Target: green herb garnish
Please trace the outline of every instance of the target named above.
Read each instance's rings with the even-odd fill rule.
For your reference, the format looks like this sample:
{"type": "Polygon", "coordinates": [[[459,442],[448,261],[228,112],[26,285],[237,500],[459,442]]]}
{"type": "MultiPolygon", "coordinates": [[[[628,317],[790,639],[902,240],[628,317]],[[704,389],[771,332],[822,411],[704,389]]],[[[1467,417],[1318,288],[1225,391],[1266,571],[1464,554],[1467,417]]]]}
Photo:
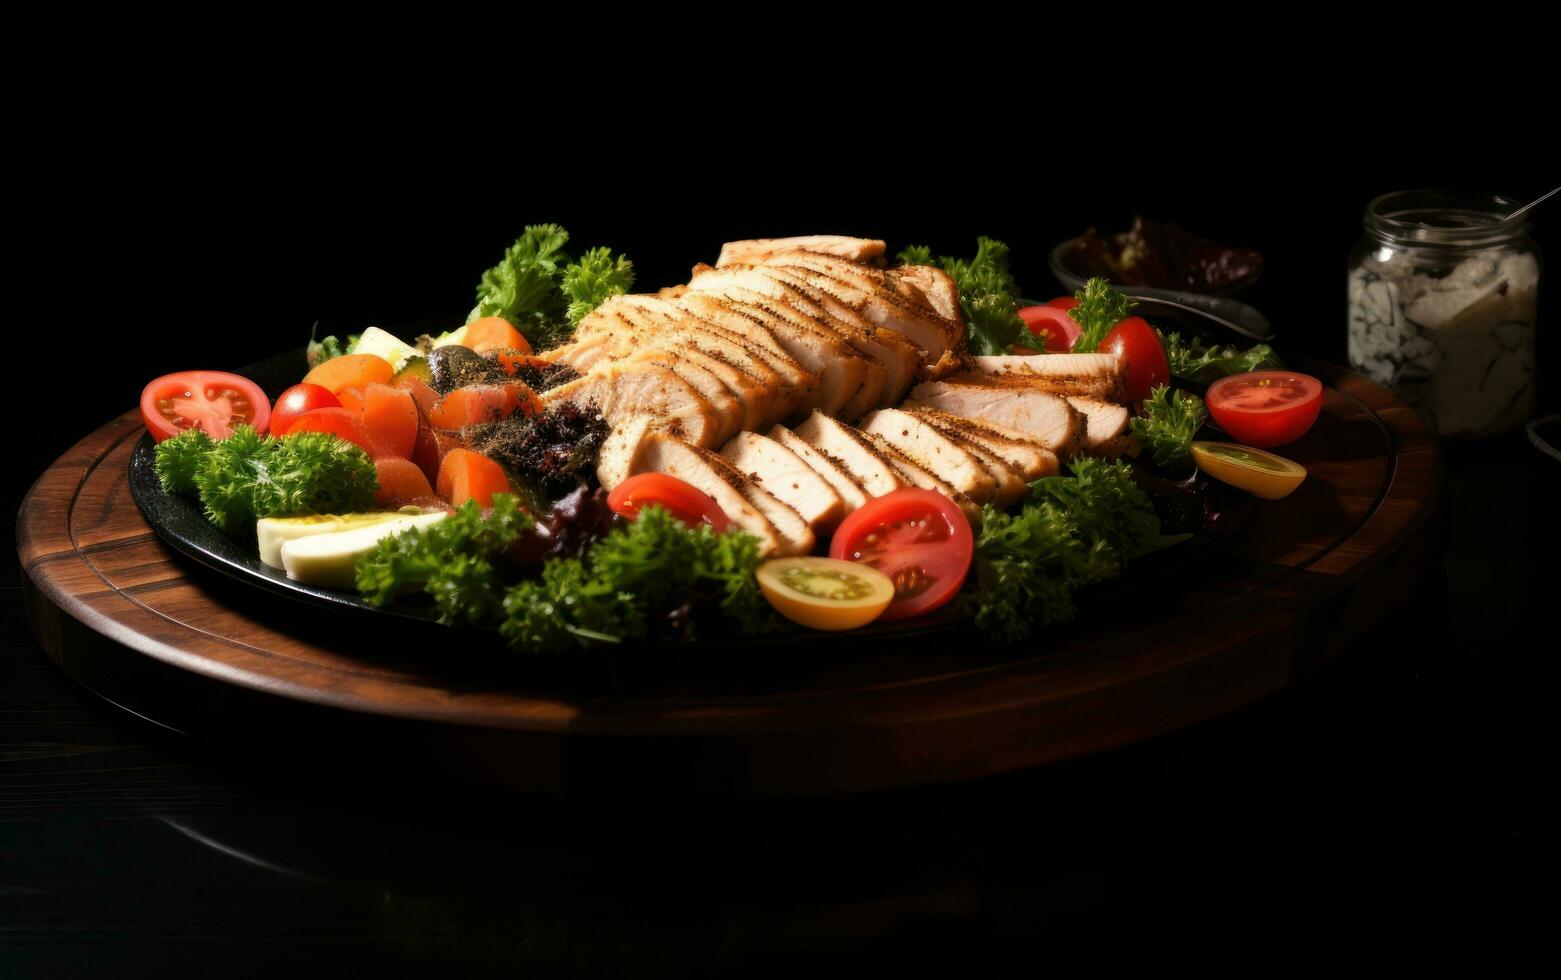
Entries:
{"type": "Polygon", "coordinates": [[[1167,469],[1190,469],[1192,465],[1190,444],[1207,417],[1207,412],[1201,399],[1191,393],[1173,389],[1165,384],[1153,387],[1149,398],[1142,403],[1143,416],[1133,418],[1130,424],[1133,433],[1149,452],[1157,465],[1167,469]]]}

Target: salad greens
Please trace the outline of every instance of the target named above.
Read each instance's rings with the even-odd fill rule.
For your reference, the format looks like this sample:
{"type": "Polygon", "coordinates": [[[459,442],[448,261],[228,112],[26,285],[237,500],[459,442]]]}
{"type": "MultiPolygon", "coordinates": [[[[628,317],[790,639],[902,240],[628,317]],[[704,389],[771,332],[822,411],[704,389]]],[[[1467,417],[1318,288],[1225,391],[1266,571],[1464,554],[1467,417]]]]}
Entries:
{"type": "Polygon", "coordinates": [[[1035,625],[1066,621],[1077,613],[1073,594],[1081,586],[1118,576],[1128,560],[1152,546],[1159,547],[1187,537],[1161,537],[1159,521],[1148,497],[1134,480],[1129,463],[1081,457],[1069,462],[1069,474],[1044,478],[1033,483],[1021,510],[1013,515],[986,505],[976,544],[972,580],[978,587],[967,591],[965,600],[978,628],[995,639],[1010,642],[1026,638],[1035,625]]]}
{"type": "Polygon", "coordinates": [[[1074,293],[1079,304],[1068,311],[1070,317],[1079,324],[1081,332],[1072,348],[1074,352],[1095,352],[1112,328],[1129,316],[1136,303],[1109,283],[1106,279],[1097,277],[1087,281],[1082,289],[1074,293]]]}
{"type": "Polygon", "coordinates": [[[942,268],[957,284],[962,308],[968,322],[967,345],[972,353],[980,355],[1009,354],[1011,346],[1018,345],[1040,350],[1042,346],[1018,316],[1020,290],[1009,270],[1009,247],[1000,241],[983,236],[978,238],[976,255],[969,260],[952,257],[934,257],[928,246],[910,246],[898,253],[897,258],[903,265],[929,265],[942,268]]]}
{"type": "Polygon", "coordinates": [[[1271,347],[1265,344],[1258,344],[1244,351],[1235,345],[1206,345],[1196,337],[1185,340],[1176,332],[1158,332],[1173,376],[1201,383],[1209,383],[1229,375],[1262,370],[1283,369],[1285,365],[1271,347]]]}
{"type": "Polygon", "coordinates": [[[590,544],[581,557],[551,557],[543,562],[540,575],[518,578],[506,556],[535,525],[511,496],[499,494],[486,514],[470,501],[445,521],[383,540],[357,564],[357,584],[366,601],[381,606],[406,593],[422,592],[432,597],[441,622],[449,624],[499,621],[500,631],[512,648],[532,654],[563,653],[593,641],[690,638],[696,619],[714,611],[746,633],[772,628],[776,621],[757,585],[758,539],[743,533],[716,534],[708,525],[690,530],[659,507],[645,507],[635,522],[618,527],[590,544]]]}
{"type": "Polygon", "coordinates": [[[606,248],[589,249],[576,263],[564,249],[570,239],[567,230],[556,224],[528,225],[498,264],[483,273],[477,289],[477,299],[468,321],[490,316],[501,316],[521,331],[536,350],[560,344],[584,316],[610,296],[626,292],[633,283],[632,263],[622,255],[616,257],[606,248]]]}
{"type": "Polygon", "coordinates": [[[1132,419],[1130,424],[1133,433],[1150,453],[1155,464],[1167,469],[1186,470],[1192,468],[1191,442],[1208,415],[1202,400],[1191,393],[1174,389],[1167,385],[1158,385],[1151,389],[1151,394],[1142,404],[1143,415],[1132,419]]]}
{"type": "Polygon", "coordinates": [[[209,521],[226,532],[240,537],[253,537],[257,518],[324,513],[349,513],[371,509],[378,483],[375,465],[363,449],[330,433],[308,432],[281,437],[262,436],[249,426],[239,425],[229,439],[214,441],[199,429],[190,429],[155,446],[155,469],[166,492],[198,495],[209,521]]]}

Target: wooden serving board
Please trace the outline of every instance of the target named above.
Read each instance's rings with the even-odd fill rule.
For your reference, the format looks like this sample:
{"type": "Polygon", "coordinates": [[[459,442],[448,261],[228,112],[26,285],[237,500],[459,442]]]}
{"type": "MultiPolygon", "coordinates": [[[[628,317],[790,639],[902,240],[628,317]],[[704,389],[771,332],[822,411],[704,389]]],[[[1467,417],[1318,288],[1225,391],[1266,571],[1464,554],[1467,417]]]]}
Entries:
{"type": "Polygon", "coordinates": [[[1419,417],[1378,385],[1339,368],[1309,364],[1328,386],[1320,422],[1285,453],[1308,467],[1310,477],[1291,498],[1259,505],[1215,554],[1077,622],[1006,649],[985,643],[974,631],[939,631],[900,643],[891,633],[821,644],[806,634],[744,650],[625,651],[598,670],[548,672],[466,634],[389,617],[354,616],[293,603],[190,562],[164,545],[129,497],[128,460],[143,431],[138,412],[127,412],[82,440],[41,476],[18,513],[19,552],[29,580],[27,609],[40,643],[67,673],[112,702],[165,726],[270,757],[367,778],[573,796],[797,796],[962,780],[1043,764],[1142,740],[1234,709],[1278,690],[1333,658],[1409,596],[1440,549],[1432,523],[1440,482],[1440,452],[1419,417]]]}

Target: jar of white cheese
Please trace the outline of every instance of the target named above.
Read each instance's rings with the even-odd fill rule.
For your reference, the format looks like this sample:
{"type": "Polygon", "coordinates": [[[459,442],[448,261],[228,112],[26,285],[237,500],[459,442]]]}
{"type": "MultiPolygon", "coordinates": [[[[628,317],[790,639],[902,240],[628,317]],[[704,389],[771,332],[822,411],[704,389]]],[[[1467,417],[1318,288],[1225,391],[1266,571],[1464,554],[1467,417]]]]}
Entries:
{"type": "Polygon", "coordinates": [[[1370,202],[1363,219],[1364,234],[1350,255],[1348,279],[1349,358],[1354,368],[1394,390],[1444,436],[1473,438],[1497,434],[1523,424],[1535,409],[1535,326],[1541,265],[1524,217],[1510,223],[1503,218],[1521,203],[1491,194],[1449,191],[1406,191],[1383,195],[1370,202]]]}

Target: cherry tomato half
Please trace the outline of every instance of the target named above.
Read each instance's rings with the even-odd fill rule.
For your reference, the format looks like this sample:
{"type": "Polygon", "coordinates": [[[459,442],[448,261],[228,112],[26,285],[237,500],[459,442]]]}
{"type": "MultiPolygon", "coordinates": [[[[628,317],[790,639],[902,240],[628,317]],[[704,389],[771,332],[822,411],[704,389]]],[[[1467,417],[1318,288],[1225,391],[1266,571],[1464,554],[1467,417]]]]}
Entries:
{"type": "Polygon", "coordinates": [[[1127,395],[1135,404],[1149,397],[1152,388],[1158,385],[1169,384],[1170,372],[1167,358],[1157,335],[1152,327],[1142,317],[1130,316],[1117,323],[1104,337],[1098,347],[1099,352],[1119,352],[1126,361],[1126,375],[1127,395]]]}
{"type": "Polygon", "coordinates": [[[1322,386],[1319,380],[1309,375],[1285,371],[1262,371],[1228,376],[1210,384],[1204,400],[1215,423],[1236,440],[1251,446],[1270,447],[1282,445],[1298,439],[1310,429],[1318,417],[1322,401],[1322,386]]]}
{"type": "Polygon", "coordinates": [[[339,407],[341,403],[337,397],[324,387],[307,383],[300,383],[289,388],[280,395],[274,405],[270,425],[271,433],[279,436],[285,434],[294,421],[301,415],[316,408],[339,407]]]}
{"type": "Polygon", "coordinates": [[[255,383],[235,374],[215,371],[189,371],[162,376],[149,383],[142,392],[140,407],[145,425],[156,441],[162,441],[190,428],[199,427],[215,440],[231,437],[235,425],[248,424],[261,433],[266,433],[271,416],[271,406],[263,391],[255,383]]]}
{"type": "Polygon", "coordinates": [[[640,509],[648,505],[660,506],[688,527],[695,528],[702,524],[709,524],[718,532],[725,532],[730,525],[730,520],[716,501],[707,494],[683,480],[666,474],[653,472],[635,475],[622,482],[609,494],[608,505],[614,512],[631,520],[637,518],[640,509]]]}
{"type": "Polygon", "coordinates": [[[929,612],[948,602],[960,591],[973,557],[973,537],[968,520],[953,501],[934,491],[917,488],[903,488],[870,501],[843,520],[831,541],[830,558],[864,563],[884,573],[895,584],[896,598],[881,617],[886,620],[905,618],[929,612]]]}
{"type": "Polygon", "coordinates": [[[1071,310],[1079,305],[1079,301],[1075,295],[1068,295],[1066,296],[1058,297],[1051,300],[1045,305],[1049,307],[1065,310],[1071,310]]]}
{"type": "Polygon", "coordinates": [[[1032,333],[1044,339],[1045,350],[1057,352],[1071,350],[1082,330],[1065,309],[1052,305],[1059,301],[1055,300],[1046,305],[1025,307],[1019,310],[1018,314],[1032,333]]]}

